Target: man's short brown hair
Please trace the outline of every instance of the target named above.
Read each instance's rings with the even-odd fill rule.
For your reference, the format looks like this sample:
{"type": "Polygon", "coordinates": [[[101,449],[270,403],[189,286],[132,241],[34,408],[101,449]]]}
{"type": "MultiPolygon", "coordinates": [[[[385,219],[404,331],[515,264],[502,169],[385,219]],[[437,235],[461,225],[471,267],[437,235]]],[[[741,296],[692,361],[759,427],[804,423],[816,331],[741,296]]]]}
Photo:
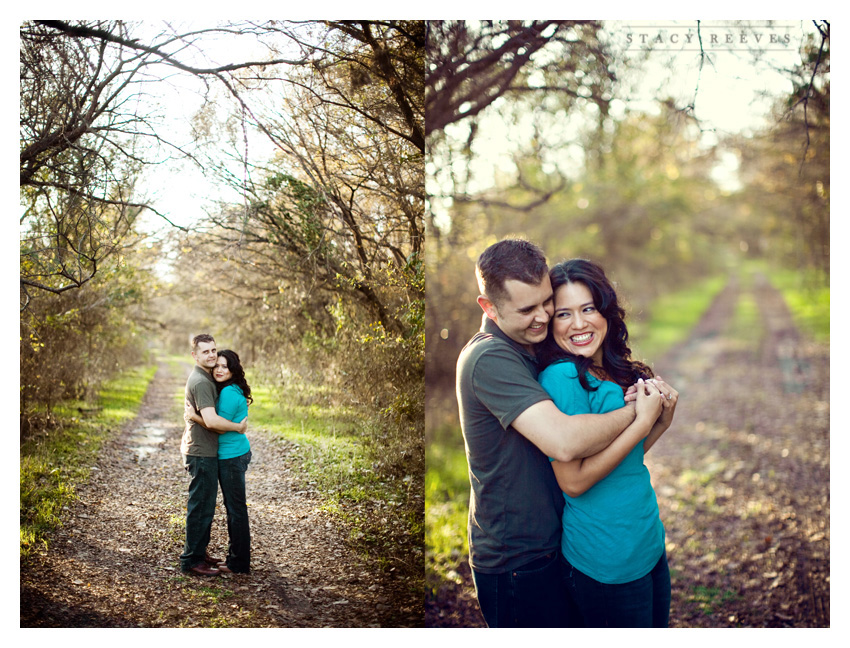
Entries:
{"type": "Polygon", "coordinates": [[[541,249],[533,243],[519,239],[505,239],[488,247],[480,256],[476,265],[476,274],[481,293],[498,307],[508,296],[505,289],[505,281],[512,279],[536,286],[548,272],[547,260],[541,249]]]}
{"type": "Polygon", "coordinates": [[[193,336],[191,340],[192,351],[195,352],[198,350],[198,344],[202,342],[206,342],[207,343],[211,342],[215,345],[215,340],[212,335],[204,333],[193,336]]]}

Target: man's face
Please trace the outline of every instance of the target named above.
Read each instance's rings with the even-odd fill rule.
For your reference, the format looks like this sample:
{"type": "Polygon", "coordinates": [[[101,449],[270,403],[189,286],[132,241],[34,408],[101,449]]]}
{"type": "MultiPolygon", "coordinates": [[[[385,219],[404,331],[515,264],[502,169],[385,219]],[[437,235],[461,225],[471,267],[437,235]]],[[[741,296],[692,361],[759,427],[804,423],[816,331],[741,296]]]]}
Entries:
{"type": "Polygon", "coordinates": [[[505,290],[507,297],[498,307],[487,299],[481,304],[487,314],[506,335],[531,351],[534,345],[543,341],[547,333],[547,326],[553,314],[553,292],[548,274],[545,274],[539,284],[533,285],[516,280],[510,279],[505,282],[505,290]]]}
{"type": "Polygon", "coordinates": [[[197,346],[197,350],[193,351],[192,355],[198,365],[199,366],[209,372],[216,365],[217,355],[217,350],[214,342],[199,342],[197,346]]]}

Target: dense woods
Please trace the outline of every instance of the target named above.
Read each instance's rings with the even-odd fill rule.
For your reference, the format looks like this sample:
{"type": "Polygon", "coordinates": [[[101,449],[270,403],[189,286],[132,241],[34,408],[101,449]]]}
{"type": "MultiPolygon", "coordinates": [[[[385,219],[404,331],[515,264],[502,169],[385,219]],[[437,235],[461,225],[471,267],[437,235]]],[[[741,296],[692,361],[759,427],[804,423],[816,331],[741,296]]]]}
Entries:
{"type": "Polygon", "coordinates": [[[209,329],[279,382],[290,373],[333,386],[340,395],[373,413],[378,427],[402,446],[399,472],[411,470],[421,458],[422,378],[424,287],[423,100],[424,28],[421,22],[240,23],[178,33],[165,26],[119,22],[37,21],[21,26],[21,284],[22,430],[24,434],[57,399],[89,393],[105,377],[136,361],[150,339],[161,339],[174,352],[185,353],[189,334],[209,329]],[[170,226],[174,216],[145,196],[152,191],[139,178],[174,155],[201,164],[211,183],[232,187],[237,200],[210,204],[206,221],[170,226]],[[205,94],[192,122],[193,141],[183,142],[162,120],[169,107],[157,104],[158,92],[178,74],[198,81],[205,94]],[[262,43],[266,53],[261,59],[213,63],[202,58],[216,37],[262,43]],[[269,157],[256,158],[248,148],[248,130],[271,142],[269,157]],[[155,234],[139,228],[143,212],[159,221],[155,234]]]}
{"type": "Polygon", "coordinates": [[[424,24],[417,21],[244,21],[210,25],[114,21],[28,21],[20,26],[21,111],[20,336],[22,477],[21,488],[22,554],[39,550],[76,486],[74,471],[54,469],[59,457],[45,456],[66,430],[90,449],[98,446],[75,427],[80,417],[100,411],[96,398],[109,380],[172,355],[191,363],[189,341],[195,333],[212,332],[220,347],[237,350],[263,402],[253,420],[267,419],[273,429],[318,430],[301,457],[302,480],[312,492],[318,480],[308,472],[332,461],[320,477],[322,494],[355,548],[402,582],[422,580],[416,560],[423,546],[424,406],[424,24]],[[386,498],[395,508],[392,524],[381,524],[386,498]],[[206,184],[199,199],[188,179],[200,176],[206,184]]]}

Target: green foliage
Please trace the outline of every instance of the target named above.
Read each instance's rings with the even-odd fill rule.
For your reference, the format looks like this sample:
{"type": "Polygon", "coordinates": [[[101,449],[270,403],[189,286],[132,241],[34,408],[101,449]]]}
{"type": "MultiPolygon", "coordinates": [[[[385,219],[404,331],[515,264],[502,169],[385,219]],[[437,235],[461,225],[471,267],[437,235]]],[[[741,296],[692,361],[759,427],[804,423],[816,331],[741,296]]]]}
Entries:
{"type": "Polygon", "coordinates": [[[781,291],[788,305],[797,326],[820,342],[829,342],[830,334],[830,290],[828,276],[815,270],[798,271],[786,270],[768,270],[770,279],[774,286],[781,291]]]}
{"type": "Polygon", "coordinates": [[[741,159],[740,175],[745,184],[737,197],[745,214],[751,255],[770,260],[775,264],[804,271],[814,270],[828,277],[830,265],[830,48],[827,28],[826,34],[810,35],[803,46],[801,62],[788,72],[794,91],[776,101],[773,125],[749,137],[729,138],[727,144],[741,159]]]}
{"type": "Polygon", "coordinates": [[[81,288],[59,294],[41,294],[20,313],[21,429],[22,437],[38,430],[54,405],[62,399],[75,398],[93,399],[101,383],[129,366],[139,363],[144,354],[141,321],[145,316],[141,305],[156,289],[156,282],[147,266],[149,259],[146,251],[129,251],[101,268],[96,277],[81,288]]]}
{"type": "MultiPolygon", "coordinates": [[[[76,291],[97,276],[133,241],[132,225],[142,209],[131,198],[143,164],[142,147],[136,146],[134,139],[150,132],[150,125],[139,101],[132,101],[135,74],[144,64],[134,57],[121,57],[104,42],[102,47],[93,46],[92,40],[73,37],[32,21],[20,24],[20,201],[25,210],[20,221],[20,283],[22,305],[46,292],[76,291]]],[[[97,28],[107,32],[127,34],[119,23],[98,21],[97,28]]]]}
{"type": "Polygon", "coordinates": [[[156,367],[138,367],[105,384],[98,398],[91,401],[66,401],[55,406],[47,428],[22,442],[20,450],[20,551],[22,557],[47,549],[48,533],[61,524],[61,511],[75,501],[75,486],[87,480],[92,463],[96,461],[101,445],[123,425],[134,418],[149,384],[156,371],[156,367]]]}
{"type": "Polygon", "coordinates": [[[674,271],[679,282],[691,280],[715,269],[718,235],[705,226],[704,219],[714,217],[711,208],[721,196],[708,175],[714,160],[712,152],[699,148],[699,132],[687,119],[663,103],[658,116],[632,112],[608,128],[590,132],[584,138],[584,146],[590,157],[574,183],[566,190],[556,195],[532,217],[542,222],[534,238],[545,243],[545,250],[553,261],[579,256],[589,257],[603,264],[609,276],[615,278],[626,292],[642,303],[657,296],[657,284],[674,271]]]}
{"type": "Polygon", "coordinates": [[[324,196],[316,189],[288,174],[277,172],[271,174],[266,180],[266,187],[273,192],[268,202],[257,204],[257,209],[266,212],[266,219],[272,238],[272,243],[313,253],[320,252],[325,255],[329,250],[321,245],[325,242],[322,215],[327,208],[324,196]]]}

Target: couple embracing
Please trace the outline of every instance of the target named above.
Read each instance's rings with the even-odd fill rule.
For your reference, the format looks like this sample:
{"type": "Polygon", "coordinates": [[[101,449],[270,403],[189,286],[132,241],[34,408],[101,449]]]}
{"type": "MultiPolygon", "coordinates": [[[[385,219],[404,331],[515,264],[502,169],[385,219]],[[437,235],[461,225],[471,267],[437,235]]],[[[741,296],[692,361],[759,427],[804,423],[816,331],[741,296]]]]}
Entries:
{"type": "Polygon", "coordinates": [[[469,521],[470,563],[478,601],[488,627],[667,627],[669,616],[670,586],[663,527],[643,455],[671,425],[679,394],[647,366],[632,359],[624,317],[615,290],[597,263],[575,258],[549,269],[543,251],[527,241],[508,239],[490,246],[480,257],[476,267],[483,318],[482,328],[461,351],[457,371],[457,394],[471,482],[469,521]]]}
{"type": "Polygon", "coordinates": [[[248,406],[252,401],[251,391],[238,355],[232,350],[217,350],[214,338],[207,333],[192,337],[192,355],[196,363],[187,381],[185,391],[185,429],[181,444],[184,467],[190,477],[184,552],[180,557],[181,572],[210,577],[224,573],[250,573],[250,533],[247,507],[245,474],[252,457],[250,444],[246,435],[248,406]],[[219,484],[226,510],[229,547],[226,559],[214,558],[207,553],[219,484]]]}

